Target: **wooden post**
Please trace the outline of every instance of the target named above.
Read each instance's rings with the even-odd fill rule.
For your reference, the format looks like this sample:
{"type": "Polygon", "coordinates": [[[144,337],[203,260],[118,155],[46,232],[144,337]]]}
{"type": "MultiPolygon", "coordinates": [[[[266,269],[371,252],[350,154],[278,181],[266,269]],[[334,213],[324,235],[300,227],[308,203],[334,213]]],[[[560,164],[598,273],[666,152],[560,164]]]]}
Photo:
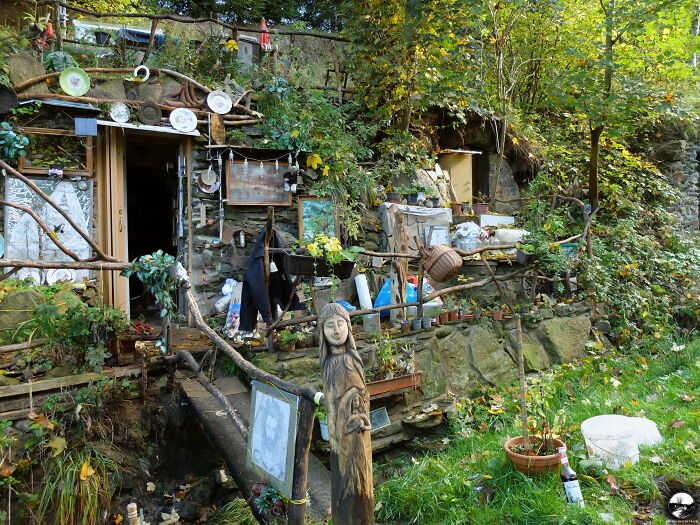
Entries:
{"type": "MultiPolygon", "coordinates": [[[[271,325],[276,320],[276,316],[272,309],[272,304],[270,300],[270,243],[272,236],[274,221],[274,208],[268,205],[267,212],[266,230],[263,241],[263,260],[265,288],[266,297],[271,325]]],[[[274,351],[274,346],[272,338],[272,334],[269,334],[266,340],[267,349],[271,352],[274,351]]]]}
{"type": "Polygon", "coordinates": [[[527,422],[527,407],[526,394],[525,371],[525,364],[522,337],[522,326],[521,315],[519,312],[515,314],[516,322],[517,348],[518,355],[519,377],[520,402],[523,443],[525,447],[529,447],[530,443],[529,442],[527,422]]]}
{"type": "Polygon", "coordinates": [[[61,22],[60,9],[60,5],[57,0],[54,4],[54,11],[55,27],[54,31],[56,44],[55,45],[57,50],[62,50],[63,46],[63,42],[61,22]]]}
{"type": "Polygon", "coordinates": [[[287,513],[288,517],[288,525],[304,525],[305,519],[307,484],[308,461],[314,421],[316,404],[304,398],[300,398],[299,404],[298,423],[295,452],[294,469],[291,500],[301,502],[299,503],[290,503],[287,513]]]}
{"type": "Polygon", "coordinates": [[[335,44],[331,44],[331,52],[333,60],[335,72],[336,80],[336,87],[337,93],[338,103],[342,105],[343,101],[343,96],[341,75],[337,53],[336,49],[335,44]]]}
{"type": "Polygon", "coordinates": [[[148,43],[142,59],[140,64],[145,64],[147,61],[152,51],[154,44],[158,22],[158,19],[153,19],[151,23],[151,30],[148,43]]]}

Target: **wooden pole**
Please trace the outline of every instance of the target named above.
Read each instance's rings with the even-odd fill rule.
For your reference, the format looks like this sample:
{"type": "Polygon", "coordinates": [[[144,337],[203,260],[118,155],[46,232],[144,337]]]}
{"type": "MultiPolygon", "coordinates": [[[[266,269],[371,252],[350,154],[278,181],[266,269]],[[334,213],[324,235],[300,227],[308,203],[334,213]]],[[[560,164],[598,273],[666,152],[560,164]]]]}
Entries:
{"type": "Polygon", "coordinates": [[[516,325],[517,344],[519,373],[519,387],[520,399],[521,419],[523,443],[526,448],[529,448],[529,441],[527,423],[527,408],[526,393],[525,370],[525,363],[522,338],[522,328],[521,313],[515,313],[516,325]]]}
{"type": "MultiPolygon", "coordinates": [[[[272,237],[274,221],[274,208],[268,205],[267,212],[266,231],[263,240],[263,261],[264,279],[266,299],[267,303],[270,320],[270,325],[274,324],[276,320],[276,312],[273,313],[272,306],[272,302],[270,299],[270,242],[272,237]]],[[[274,352],[274,345],[272,337],[270,333],[266,339],[267,351],[274,352]]]]}
{"type": "Polygon", "coordinates": [[[60,3],[55,1],[54,6],[54,14],[55,26],[54,30],[56,46],[56,50],[62,50],[63,46],[63,40],[61,23],[60,8],[60,3]]]}
{"type": "Polygon", "coordinates": [[[336,49],[335,44],[331,44],[331,52],[333,60],[335,72],[336,82],[336,86],[338,101],[338,103],[342,105],[343,101],[343,95],[341,75],[337,53],[336,49]]]}
{"type": "Polygon", "coordinates": [[[291,499],[296,503],[291,503],[287,509],[288,519],[288,525],[304,525],[305,519],[307,484],[308,463],[315,413],[316,404],[304,398],[300,398],[299,406],[297,434],[295,451],[294,470],[291,499]]]}
{"type": "Polygon", "coordinates": [[[145,64],[147,61],[152,51],[154,44],[158,22],[158,19],[153,19],[151,23],[151,29],[147,46],[140,64],[145,64]]]}
{"type": "Polygon", "coordinates": [[[18,267],[22,268],[26,267],[44,269],[60,268],[92,270],[98,271],[105,270],[120,271],[131,267],[131,263],[125,262],[99,261],[78,261],[72,262],[50,261],[17,260],[7,259],[0,259],[0,268],[13,267],[18,267]]]}

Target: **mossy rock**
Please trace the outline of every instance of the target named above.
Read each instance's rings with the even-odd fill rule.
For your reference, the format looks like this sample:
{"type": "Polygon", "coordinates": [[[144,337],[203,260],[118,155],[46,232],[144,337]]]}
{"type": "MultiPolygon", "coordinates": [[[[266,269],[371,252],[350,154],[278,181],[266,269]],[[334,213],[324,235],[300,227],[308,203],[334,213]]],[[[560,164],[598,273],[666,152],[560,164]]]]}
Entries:
{"type": "Polygon", "coordinates": [[[0,331],[16,331],[18,327],[32,318],[37,305],[46,303],[46,298],[42,295],[34,291],[27,290],[13,292],[7,295],[0,304],[0,331]]]}

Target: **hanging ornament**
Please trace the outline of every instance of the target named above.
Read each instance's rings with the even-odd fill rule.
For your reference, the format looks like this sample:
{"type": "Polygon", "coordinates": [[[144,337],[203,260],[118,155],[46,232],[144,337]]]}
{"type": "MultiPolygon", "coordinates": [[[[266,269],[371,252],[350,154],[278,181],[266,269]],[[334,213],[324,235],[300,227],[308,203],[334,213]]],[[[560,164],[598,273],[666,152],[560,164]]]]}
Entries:
{"type": "Polygon", "coordinates": [[[260,161],[259,177],[260,175],[261,179],[264,175],[264,168],[263,161],[260,161]]]}
{"type": "Polygon", "coordinates": [[[275,161],[275,170],[277,177],[279,174],[279,163],[277,159],[275,161]]]}
{"type": "Polygon", "coordinates": [[[292,166],[292,158],[291,153],[289,153],[287,163],[288,161],[288,167],[291,168],[292,166]]]}
{"type": "Polygon", "coordinates": [[[248,159],[246,158],[244,158],[243,168],[244,176],[247,177],[248,175],[248,159]]]}
{"type": "Polygon", "coordinates": [[[229,161],[232,162],[233,162],[234,158],[233,151],[232,149],[229,149],[229,161]]]}

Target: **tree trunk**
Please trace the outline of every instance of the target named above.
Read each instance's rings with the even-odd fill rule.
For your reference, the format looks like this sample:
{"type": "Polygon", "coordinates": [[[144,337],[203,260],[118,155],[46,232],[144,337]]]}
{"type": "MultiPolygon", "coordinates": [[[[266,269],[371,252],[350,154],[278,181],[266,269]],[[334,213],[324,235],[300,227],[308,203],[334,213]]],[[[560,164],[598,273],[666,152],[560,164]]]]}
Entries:
{"type": "Polygon", "coordinates": [[[589,164],[589,200],[591,205],[591,209],[594,210],[598,208],[598,169],[600,145],[600,138],[605,127],[602,124],[590,129],[590,141],[589,164]]]}

